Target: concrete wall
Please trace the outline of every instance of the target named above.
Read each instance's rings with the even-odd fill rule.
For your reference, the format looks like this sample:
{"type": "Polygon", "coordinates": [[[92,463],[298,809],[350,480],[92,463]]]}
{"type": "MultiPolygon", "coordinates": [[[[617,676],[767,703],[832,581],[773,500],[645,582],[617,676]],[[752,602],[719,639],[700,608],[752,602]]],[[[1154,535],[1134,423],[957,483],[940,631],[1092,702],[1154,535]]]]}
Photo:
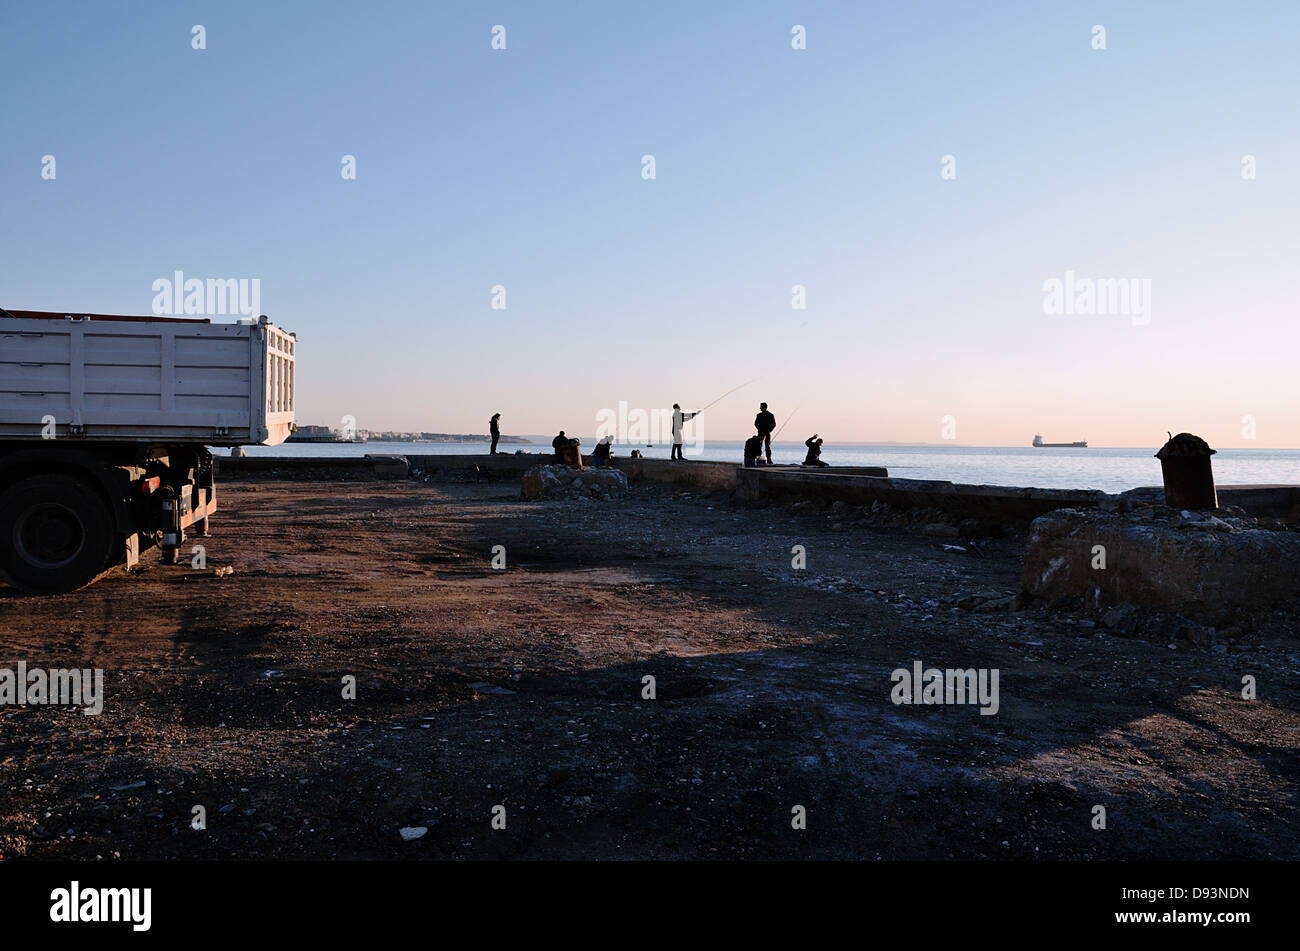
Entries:
{"type": "Polygon", "coordinates": [[[1097,506],[1109,496],[1096,490],[1064,490],[956,484],[944,481],[896,479],[869,476],[839,475],[803,470],[767,469],[740,469],[737,478],[737,498],[748,501],[782,501],[815,498],[861,505],[879,502],[900,508],[935,508],[961,517],[1028,520],[1057,508],[1097,506]]]}
{"type": "Polygon", "coordinates": [[[360,480],[399,480],[408,478],[407,461],[399,456],[336,457],[244,457],[214,456],[214,470],[218,480],[237,480],[245,478],[304,480],[353,479],[360,480]]]}
{"type": "Polygon", "coordinates": [[[657,459],[615,458],[614,463],[631,481],[644,480],[681,485],[710,490],[734,491],[736,487],[736,471],[740,467],[733,463],[698,461],[675,462],[657,459]]]}
{"type": "MultiPolygon", "coordinates": [[[[1220,485],[1216,487],[1220,506],[1235,505],[1257,517],[1295,518],[1300,517],[1300,486],[1290,485],[1220,485]]],[[[1160,486],[1151,486],[1125,491],[1122,496],[1131,500],[1160,504],[1164,503],[1164,489],[1160,486]]]]}
{"type": "Polygon", "coordinates": [[[481,472],[488,473],[505,481],[520,479],[526,470],[536,465],[550,463],[553,457],[550,452],[517,455],[513,454],[490,455],[485,453],[444,455],[410,455],[406,457],[412,476],[419,478],[427,477],[432,481],[452,481],[464,479],[466,472],[472,472],[477,468],[481,472]]]}

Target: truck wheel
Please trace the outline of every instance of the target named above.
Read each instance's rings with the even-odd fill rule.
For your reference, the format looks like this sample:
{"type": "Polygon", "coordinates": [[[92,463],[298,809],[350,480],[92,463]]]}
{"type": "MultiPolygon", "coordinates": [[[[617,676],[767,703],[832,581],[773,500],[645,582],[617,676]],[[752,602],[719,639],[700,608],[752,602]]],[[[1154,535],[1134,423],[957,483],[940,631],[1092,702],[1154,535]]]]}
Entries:
{"type": "Polygon", "coordinates": [[[14,586],[31,593],[50,594],[69,592],[90,583],[110,566],[116,550],[116,540],[111,513],[102,495],[89,483],[71,476],[56,474],[24,479],[0,494],[0,567],[14,586]]]}

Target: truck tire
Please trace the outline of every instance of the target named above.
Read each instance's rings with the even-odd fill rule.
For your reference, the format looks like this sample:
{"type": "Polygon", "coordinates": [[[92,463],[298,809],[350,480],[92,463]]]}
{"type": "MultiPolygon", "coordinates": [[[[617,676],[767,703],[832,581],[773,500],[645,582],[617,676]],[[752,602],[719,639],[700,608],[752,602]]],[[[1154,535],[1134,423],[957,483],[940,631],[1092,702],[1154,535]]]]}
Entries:
{"type": "Polygon", "coordinates": [[[88,584],[110,567],[118,546],[108,502],[94,486],[73,476],[56,474],[26,478],[0,494],[0,568],[13,586],[30,593],[51,594],[70,592],[88,584]]]}

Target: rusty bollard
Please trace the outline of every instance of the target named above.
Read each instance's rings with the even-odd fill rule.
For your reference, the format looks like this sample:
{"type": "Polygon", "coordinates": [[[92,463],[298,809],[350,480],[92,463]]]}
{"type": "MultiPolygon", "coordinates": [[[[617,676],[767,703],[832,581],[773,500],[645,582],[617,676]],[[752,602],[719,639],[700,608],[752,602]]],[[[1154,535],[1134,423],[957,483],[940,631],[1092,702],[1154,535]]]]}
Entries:
{"type": "Polygon", "coordinates": [[[1216,452],[1201,438],[1188,433],[1181,433],[1171,437],[1155,456],[1161,460],[1166,504],[1179,509],[1193,510],[1217,508],[1217,494],[1212,471],[1211,456],[1216,452]]]}
{"type": "Polygon", "coordinates": [[[568,440],[568,445],[562,448],[562,457],[565,464],[575,466],[580,469],[584,468],[583,462],[580,449],[580,441],[574,437],[568,440]]]}

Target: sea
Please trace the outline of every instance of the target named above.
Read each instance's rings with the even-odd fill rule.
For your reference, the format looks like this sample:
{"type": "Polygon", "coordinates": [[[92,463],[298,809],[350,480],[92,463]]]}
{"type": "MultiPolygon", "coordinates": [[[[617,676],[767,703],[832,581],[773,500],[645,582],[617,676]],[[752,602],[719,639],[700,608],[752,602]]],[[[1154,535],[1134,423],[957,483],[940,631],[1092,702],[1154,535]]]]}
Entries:
{"type": "MultiPolygon", "coordinates": [[[[1078,448],[982,447],[848,443],[823,445],[822,460],[833,466],[883,466],[895,477],[1020,487],[1096,489],[1112,492],[1161,484],[1161,468],[1152,448],[1078,448]]],[[[1300,450],[1252,449],[1221,449],[1213,458],[1214,477],[1218,485],[1265,484],[1300,484],[1300,450]]],[[[428,455],[488,453],[488,443],[396,442],[375,441],[364,443],[304,443],[245,447],[248,456],[321,457],[358,457],[368,454],[428,455]]],[[[698,447],[687,446],[688,459],[741,462],[743,442],[710,440],[698,447]]],[[[802,463],[806,451],[802,443],[778,442],[773,444],[774,463],[802,463]]],[[[650,447],[615,444],[615,456],[626,456],[637,447],[646,458],[669,458],[671,448],[667,444],[650,447]]],[[[531,445],[498,445],[498,452],[550,455],[549,443],[540,439],[531,445]]],[[[582,438],[583,447],[594,446],[595,438],[582,438]]],[[[215,448],[218,455],[229,451],[215,448]]]]}

